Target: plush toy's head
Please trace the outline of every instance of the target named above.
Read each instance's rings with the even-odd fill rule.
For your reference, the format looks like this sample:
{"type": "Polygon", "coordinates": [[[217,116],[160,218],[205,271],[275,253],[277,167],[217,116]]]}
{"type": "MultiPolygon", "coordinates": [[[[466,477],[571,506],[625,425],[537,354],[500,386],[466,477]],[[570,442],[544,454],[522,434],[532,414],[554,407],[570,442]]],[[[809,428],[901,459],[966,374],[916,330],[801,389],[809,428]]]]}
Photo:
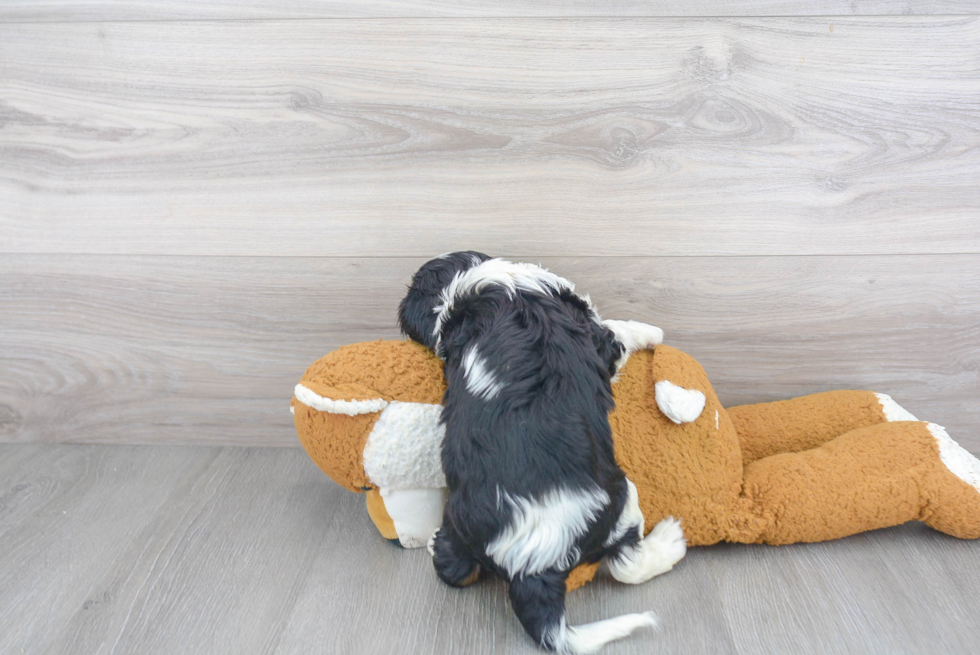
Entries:
{"type": "Polygon", "coordinates": [[[421,486],[444,486],[444,479],[429,470],[416,470],[417,462],[412,463],[408,472],[386,470],[396,462],[366,461],[366,448],[371,435],[398,441],[407,449],[417,444],[419,437],[432,436],[433,420],[437,423],[441,400],[445,389],[441,362],[421,345],[406,341],[376,341],[349,345],[332,352],[313,364],[296,387],[291,405],[298,434],[306,451],[318,466],[337,483],[352,491],[358,492],[383,487],[411,485],[421,486]],[[419,415],[417,422],[400,424],[401,432],[392,434],[389,418],[406,412],[419,415]],[[421,428],[423,434],[411,434],[412,427],[421,428]],[[384,415],[386,421],[378,425],[384,415]]]}
{"type": "Polygon", "coordinates": [[[366,493],[369,514],[382,535],[410,548],[423,546],[441,522],[446,491],[440,456],[444,427],[440,424],[441,402],[445,387],[441,361],[422,345],[406,341],[373,341],[343,347],[325,356],[310,367],[296,388],[292,404],[298,436],[310,457],[332,479],[349,490],[366,493]]]}

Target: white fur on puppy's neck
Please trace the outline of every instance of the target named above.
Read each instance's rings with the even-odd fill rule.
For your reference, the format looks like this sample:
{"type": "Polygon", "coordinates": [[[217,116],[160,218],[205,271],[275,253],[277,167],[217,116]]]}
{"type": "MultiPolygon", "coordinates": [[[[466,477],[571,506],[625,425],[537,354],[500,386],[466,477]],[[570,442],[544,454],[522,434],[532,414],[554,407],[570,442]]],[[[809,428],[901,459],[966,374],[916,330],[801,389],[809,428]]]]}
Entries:
{"type": "Polygon", "coordinates": [[[436,351],[438,355],[442,327],[452,311],[457,300],[470,293],[478,292],[490,285],[500,286],[512,295],[519,290],[537,293],[544,295],[565,290],[574,292],[574,285],[569,281],[533,264],[511,262],[500,258],[493,258],[456,274],[452,280],[440,293],[439,303],[433,310],[437,315],[433,332],[436,342],[436,351]]]}

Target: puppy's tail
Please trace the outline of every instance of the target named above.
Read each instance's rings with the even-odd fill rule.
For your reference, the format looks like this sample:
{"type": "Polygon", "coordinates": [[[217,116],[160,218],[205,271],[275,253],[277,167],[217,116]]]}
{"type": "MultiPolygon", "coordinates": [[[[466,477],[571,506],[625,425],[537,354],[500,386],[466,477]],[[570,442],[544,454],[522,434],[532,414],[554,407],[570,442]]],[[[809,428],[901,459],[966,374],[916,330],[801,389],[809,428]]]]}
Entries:
{"type": "Polygon", "coordinates": [[[630,614],[575,627],[567,626],[565,616],[565,579],[561,574],[554,572],[545,572],[538,575],[512,579],[509,591],[512,606],[527,633],[543,647],[565,655],[584,655],[596,652],[607,643],[627,636],[639,627],[656,627],[657,621],[653,613],[630,614]]]}

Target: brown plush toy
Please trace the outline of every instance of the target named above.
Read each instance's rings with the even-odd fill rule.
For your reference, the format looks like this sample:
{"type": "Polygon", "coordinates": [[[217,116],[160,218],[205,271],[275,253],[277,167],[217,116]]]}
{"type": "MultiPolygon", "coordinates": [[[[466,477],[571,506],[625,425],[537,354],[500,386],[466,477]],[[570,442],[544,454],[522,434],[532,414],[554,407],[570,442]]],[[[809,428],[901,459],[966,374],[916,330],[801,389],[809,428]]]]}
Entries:
{"type": "MultiPolygon", "coordinates": [[[[721,542],[785,544],[828,540],[915,520],[958,538],[980,538],[980,461],[952,440],[941,426],[917,420],[887,396],[866,391],[833,391],[777,402],[722,408],[701,366],[687,354],[665,345],[631,354],[613,384],[616,408],[610,415],[617,460],[637,489],[647,531],[667,516],[679,517],[689,546],[721,542]]],[[[354,492],[367,492],[367,510],[382,535],[407,547],[422,547],[441,522],[445,493],[439,453],[444,430],[438,423],[444,386],[441,361],[420,345],[405,341],[374,341],[342,347],[313,364],[298,384],[291,404],[299,437],[308,454],[333,480],[354,492]]],[[[569,590],[589,581],[597,568],[580,566],[568,579],[569,590]]]]}

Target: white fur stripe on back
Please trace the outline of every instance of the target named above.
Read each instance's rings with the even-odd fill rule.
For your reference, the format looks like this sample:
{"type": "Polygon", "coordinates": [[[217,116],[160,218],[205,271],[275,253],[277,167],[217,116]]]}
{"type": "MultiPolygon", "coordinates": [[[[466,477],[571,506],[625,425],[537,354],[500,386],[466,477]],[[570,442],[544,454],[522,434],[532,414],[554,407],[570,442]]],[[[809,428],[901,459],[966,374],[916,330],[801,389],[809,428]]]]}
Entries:
{"type": "Polygon", "coordinates": [[[467,294],[477,292],[490,285],[500,286],[513,295],[518,289],[544,295],[563,290],[574,291],[574,284],[536,265],[524,263],[516,263],[501,259],[495,258],[456,274],[451,282],[440,294],[440,304],[433,308],[437,316],[433,333],[438,343],[443,324],[448,318],[456,301],[467,294]]]}
{"type": "Polygon", "coordinates": [[[609,502],[608,493],[597,487],[591,490],[552,489],[539,499],[516,497],[498,489],[498,505],[502,508],[505,503],[513,512],[509,523],[486,548],[487,555],[512,576],[536,574],[556,566],[568,566],[579,557],[574,544],[609,502]]]}
{"type": "Polygon", "coordinates": [[[503,387],[485,361],[479,354],[477,346],[473,345],[462,359],[462,365],[465,375],[466,387],[473,395],[487,399],[493,399],[503,387]]]}

